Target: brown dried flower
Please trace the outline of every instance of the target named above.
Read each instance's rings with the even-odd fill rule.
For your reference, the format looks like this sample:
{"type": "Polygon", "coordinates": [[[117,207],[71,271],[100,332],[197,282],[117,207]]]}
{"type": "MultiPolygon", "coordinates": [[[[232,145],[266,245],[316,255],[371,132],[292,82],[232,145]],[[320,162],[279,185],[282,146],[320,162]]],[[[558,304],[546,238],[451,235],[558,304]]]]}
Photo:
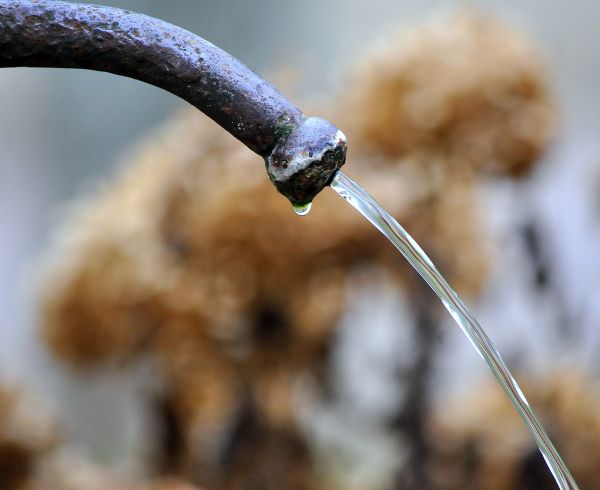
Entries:
{"type": "Polygon", "coordinates": [[[549,91],[543,57],[522,33],[492,17],[470,12],[465,12],[416,28],[392,41],[387,40],[382,50],[366,61],[351,82],[351,91],[344,97],[340,119],[348,119],[348,136],[353,145],[393,158],[419,151],[431,154],[431,159],[440,154],[453,166],[516,176],[522,175],[536,162],[547,147],[553,132],[555,114],[553,101],[549,91]]]}
{"type": "Polygon", "coordinates": [[[43,411],[38,400],[17,389],[0,386],[0,489],[24,489],[34,474],[37,460],[49,451],[56,443],[56,428],[52,417],[43,411]]]}
{"type": "MultiPolygon", "coordinates": [[[[431,475],[435,482],[435,488],[446,490],[467,488],[493,490],[521,490],[553,487],[555,483],[531,436],[507,398],[498,386],[490,384],[477,389],[476,393],[461,399],[450,406],[438,407],[432,432],[432,439],[435,443],[431,475]]],[[[524,387],[532,404],[569,467],[581,488],[597,488],[597,471],[600,464],[600,396],[597,384],[590,379],[577,373],[564,372],[554,376],[548,376],[541,381],[526,383],[524,387]]]]}

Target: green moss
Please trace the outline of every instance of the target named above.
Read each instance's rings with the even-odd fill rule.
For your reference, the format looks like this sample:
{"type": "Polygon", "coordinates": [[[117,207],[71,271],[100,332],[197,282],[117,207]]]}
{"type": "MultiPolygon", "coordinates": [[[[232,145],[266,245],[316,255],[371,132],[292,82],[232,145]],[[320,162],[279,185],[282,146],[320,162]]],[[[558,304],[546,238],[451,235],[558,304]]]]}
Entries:
{"type": "Polygon", "coordinates": [[[289,121],[285,121],[277,125],[274,129],[273,133],[275,137],[276,141],[278,141],[286,137],[296,128],[295,124],[289,121]]]}

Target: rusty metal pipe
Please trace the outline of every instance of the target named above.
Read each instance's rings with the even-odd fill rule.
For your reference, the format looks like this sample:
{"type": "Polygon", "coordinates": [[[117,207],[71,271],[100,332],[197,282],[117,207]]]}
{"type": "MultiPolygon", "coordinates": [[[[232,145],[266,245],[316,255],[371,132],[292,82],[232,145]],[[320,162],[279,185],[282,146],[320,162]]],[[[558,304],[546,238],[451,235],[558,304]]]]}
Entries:
{"type": "Polygon", "coordinates": [[[345,136],[334,125],[320,118],[306,117],[275,88],[227,53],[200,37],[181,28],[151,17],[115,8],[46,0],[33,1],[13,0],[0,0],[0,67],[34,67],[77,68],[103,71],[136,79],[157,86],[182,98],[203,112],[257,154],[264,158],[269,176],[279,191],[295,204],[307,204],[328,183],[336,171],[344,164],[347,146],[345,136]]]}

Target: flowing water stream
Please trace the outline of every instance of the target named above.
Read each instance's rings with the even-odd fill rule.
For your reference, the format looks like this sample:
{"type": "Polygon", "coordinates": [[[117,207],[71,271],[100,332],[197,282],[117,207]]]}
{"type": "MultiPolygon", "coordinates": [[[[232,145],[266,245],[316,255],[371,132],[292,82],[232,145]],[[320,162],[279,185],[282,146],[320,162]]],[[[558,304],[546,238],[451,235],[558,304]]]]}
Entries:
{"type": "Polygon", "coordinates": [[[522,418],[537,444],[548,466],[561,490],[576,490],[578,487],[567,467],[550,439],[498,351],[479,323],[460,298],[447,282],[421,248],[396,220],[390,215],[367,193],[355,182],[339,170],[329,186],[347,201],[380,231],[387,237],[424,279],[438,296],[445,307],[479,354],[483,358],[522,418]]]}

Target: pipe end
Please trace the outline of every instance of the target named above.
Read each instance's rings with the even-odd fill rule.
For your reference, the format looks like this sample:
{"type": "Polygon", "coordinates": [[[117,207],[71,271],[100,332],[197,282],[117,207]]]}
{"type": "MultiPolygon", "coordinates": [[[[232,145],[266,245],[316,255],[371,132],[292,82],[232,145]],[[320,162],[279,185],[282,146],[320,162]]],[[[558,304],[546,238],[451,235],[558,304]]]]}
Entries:
{"type": "Polygon", "coordinates": [[[347,147],[347,141],[344,133],[331,123],[321,118],[311,117],[306,119],[275,146],[272,152],[265,160],[269,176],[279,192],[289,199],[293,205],[300,206],[311,202],[316,195],[330,182],[336,172],[345,162],[347,147]]]}

